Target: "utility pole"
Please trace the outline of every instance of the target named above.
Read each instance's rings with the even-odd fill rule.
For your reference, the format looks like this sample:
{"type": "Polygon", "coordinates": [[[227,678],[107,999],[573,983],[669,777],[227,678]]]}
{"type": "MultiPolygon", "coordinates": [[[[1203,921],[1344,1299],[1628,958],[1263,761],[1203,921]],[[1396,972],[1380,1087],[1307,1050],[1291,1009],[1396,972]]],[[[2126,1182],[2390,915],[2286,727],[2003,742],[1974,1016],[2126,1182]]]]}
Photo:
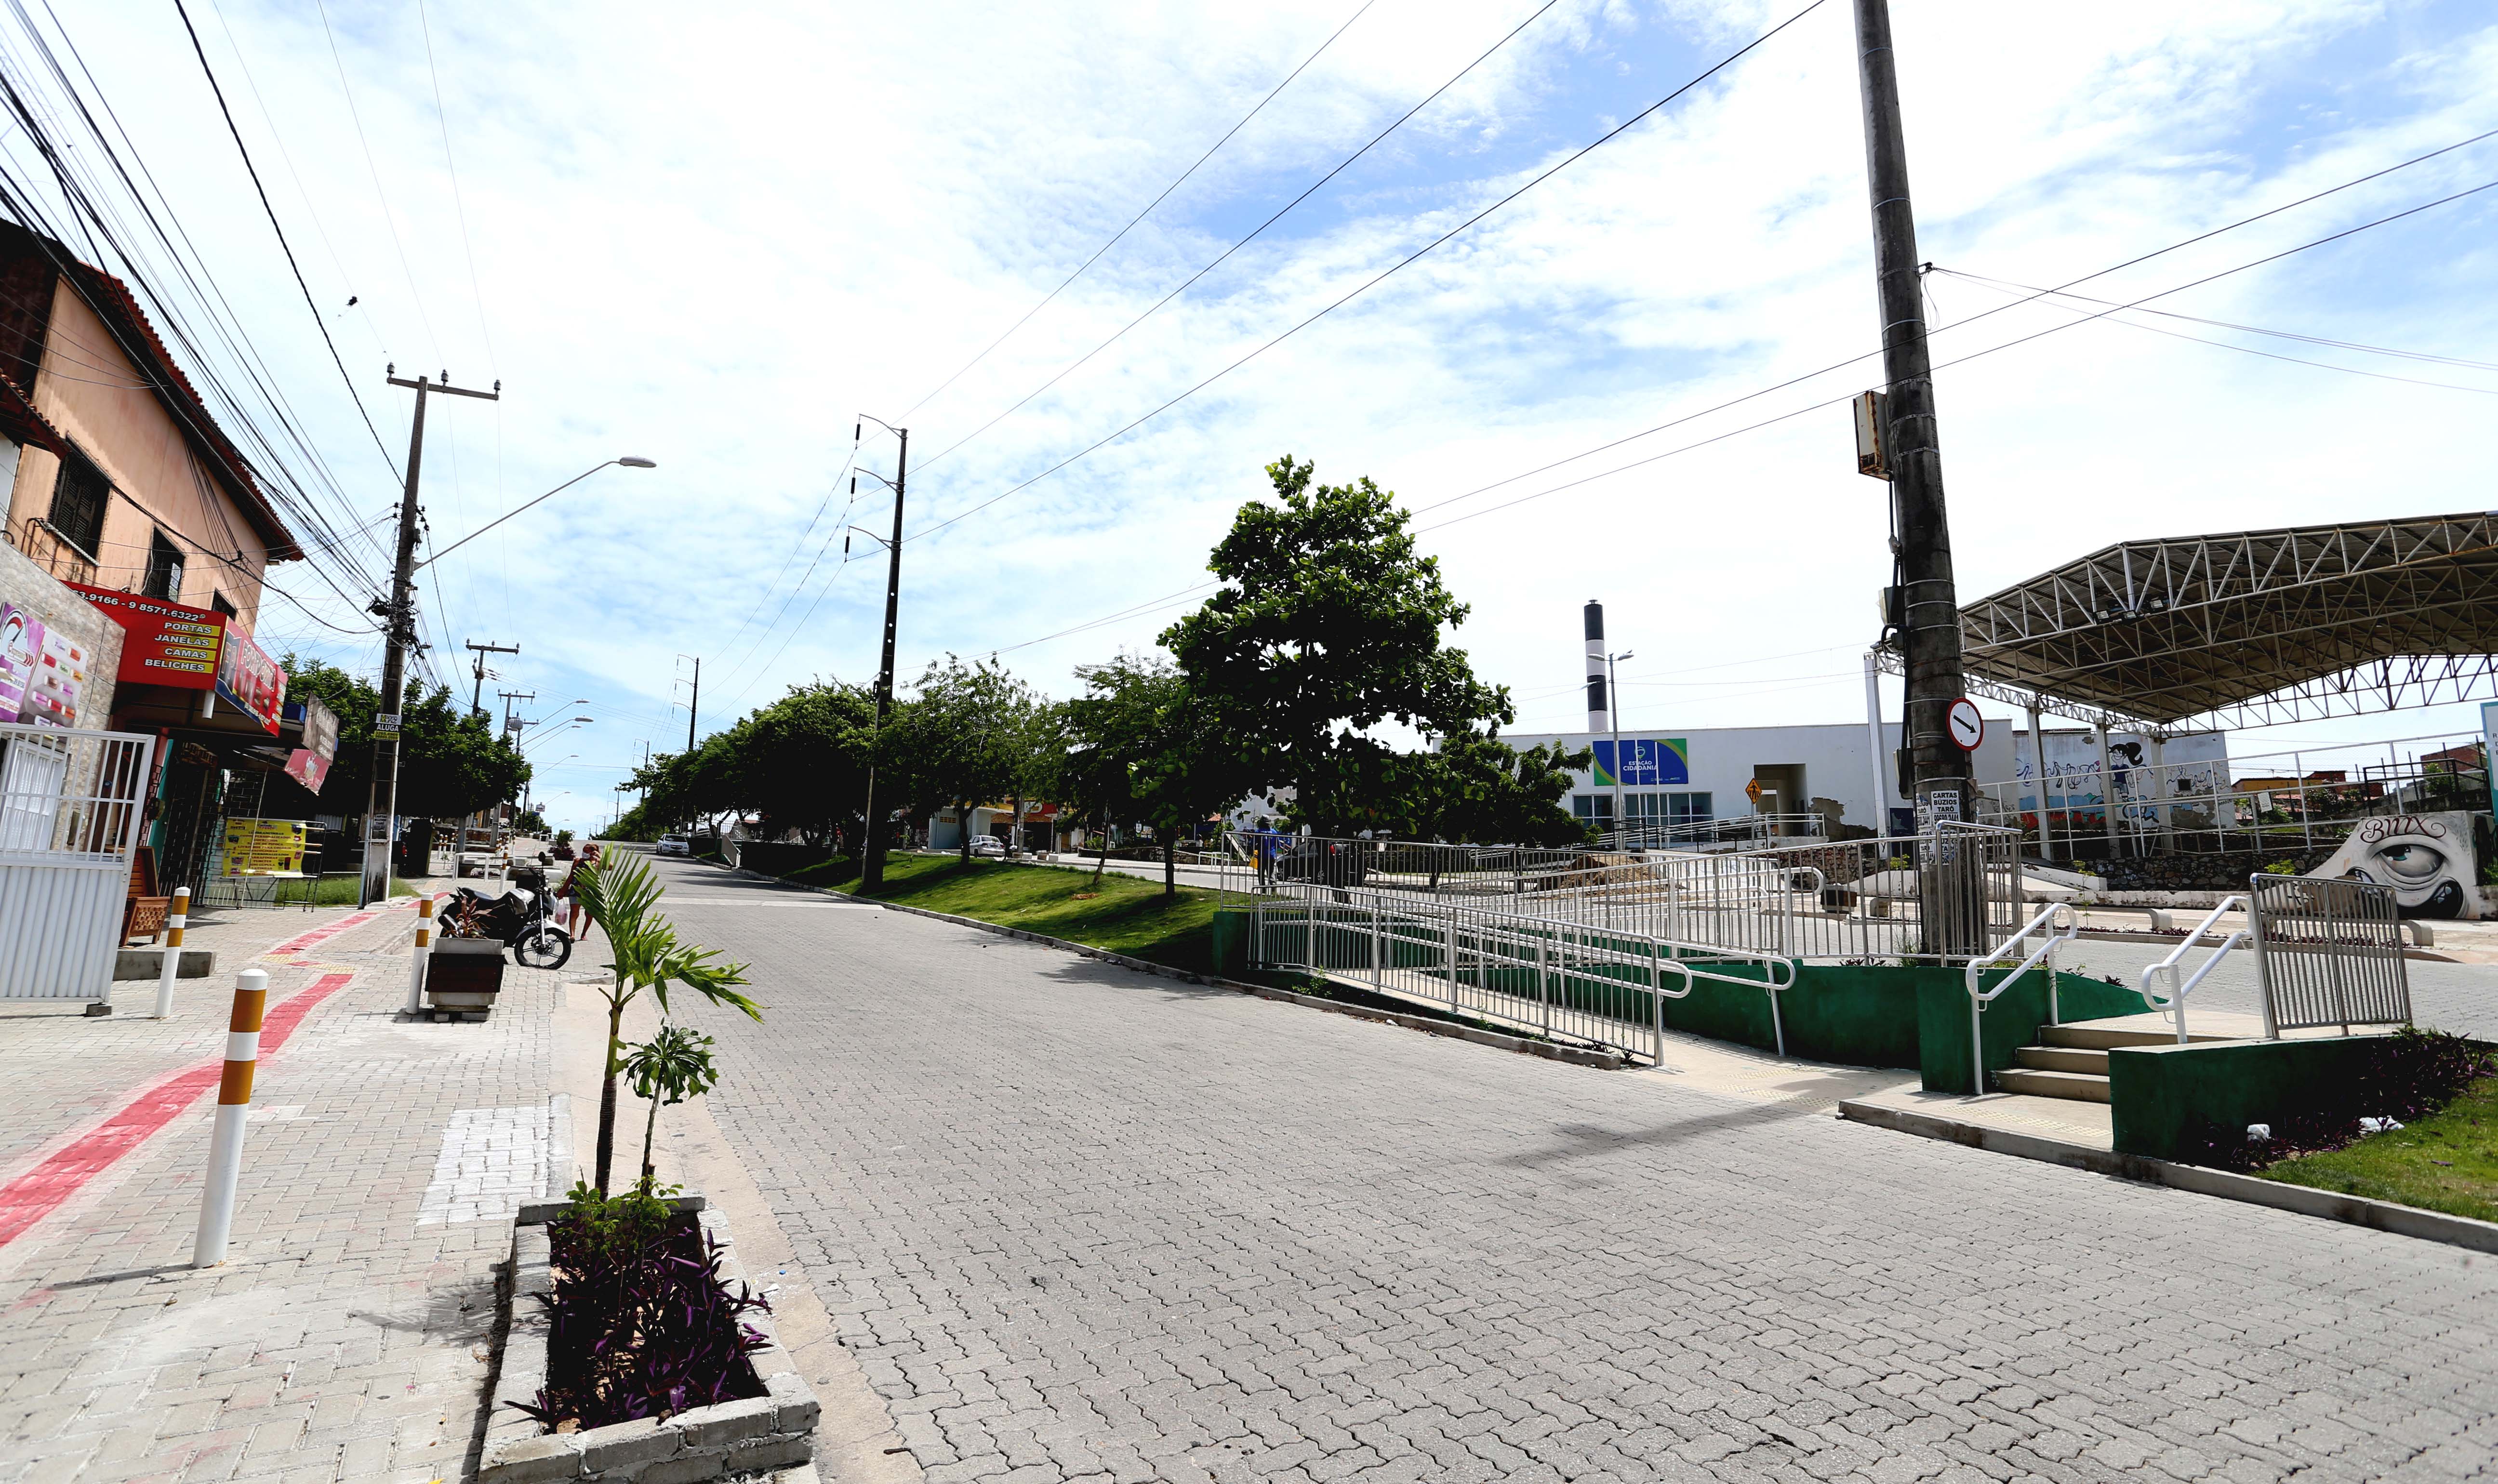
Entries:
{"type": "Polygon", "coordinates": [[[482,684],[487,675],[485,657],[491,653],[518,655],[521,651],[518,645],[505,646],[489,643],[484,645],[471,641],[464,646],[476,654],[471,713],[472,717],[482,719],[485,715],[482,706],[482,684]]]}
{"type": "Polygon", "coordinates": [[[406,656],[416,643],[414,560],[418,533],[420,474],[427,396],[441,393],[498,402],[499,380],[492,393],[453,387],[445,371],[438,381],[421,375],[413,381],[395,376],[395,365],[385,369],[389,384],[417,391],[400,519],[395,569],[391,593],[372,607],[386,621],[386,646],[368,801],[361,896],[364,905],[388,900],[390,891],[390,854],[396,819],[401,711],[406,656]]]}
{"type": "MultiPolygon", "coordinates": [[[[894,494],[892,534],[888,544],[889,567],[881,644],[881,657],[876,694],[876,714],[869,765],[866,830],[861,861],[861,888],[872,890],[882,884],[884,824],[879,801],[875,748],[892,705],[909,430],[894,429],[900,441],[896,476],[889,482],[894,494]]],[[[854,428],[854,443],[864,428],[854,428]]]]}
{"type": "Polygon", "coordinates": [[[1912,797],[1931,818],[1941,793],[1952,818],[1970,819],[1971,758],[1952,742],[1945,720],[1950,706],[1964,694],[1961,631],[1950,548],[1920,275],[1887,0],[1854,0],[1887,397],[1884,443],[1896,518],[1896,549],[1905,676],[1904,742],[1912,758],[1912,797]]]}
{"type": "MultiPolygon", "coordinates": [[[[1614,747],[1614,766],[1613,812],[1616,831],[1627,831],[1630,827],[1623,806],[1623,776],[1627,769],[1627,760],[1623,753],[1620,731],[1620,709],[1617,667],[1619,661],[1636,657],[1631,652],[1605,655],[1607,690],[1609,694],[1609,717],[1614,747]]],[[[1628,835],[1621,836],[1626,849],[1628,844],[1628,835]]]]}
{"type": "Polygon", "coordinates": [[[689,710],[689,726],[686,752],[689,758],[694,749],[696,734],[696,722],[698,714],[700,669],[701,661],[699,657],[680,656],[681,659],[691,659],[694,667],[689,710]]]}
{"type": "Polygon", "coordinates": [[[1887,605],[1897,616],[1905,669],[1903,733],[1920,832],[1937,830],[1932,850],[1920,849],[1920,884],[1927,953],[1951,954],[1984,952],[1978,853],[1938,837],[1939,823],[1974,819],[1971,758],[1953,740],[1947,717],[1965,693],[1961,627],[1952,564],[1921,280],[1887,0],[1854,0],[1886,388],[1882,438],[1893,507],[1896,601],[1887,605]]]}

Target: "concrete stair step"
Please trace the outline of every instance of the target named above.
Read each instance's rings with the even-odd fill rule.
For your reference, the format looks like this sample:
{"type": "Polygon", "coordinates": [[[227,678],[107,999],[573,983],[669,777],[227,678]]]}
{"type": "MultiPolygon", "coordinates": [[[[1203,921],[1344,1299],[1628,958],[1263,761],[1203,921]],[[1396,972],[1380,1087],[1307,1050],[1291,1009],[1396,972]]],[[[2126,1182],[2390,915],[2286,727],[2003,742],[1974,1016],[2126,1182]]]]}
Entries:
{"type": "Polygon", "coordinates": [[[2000,1091],[2069,1100],[2104,1103],[2111,1102],[2109,1080],[2105,1077],[2074,1072],[2013,1068],[1995,1073],[1995,1082],[2000,1091]]]}
{"type": "Polygon", "coordinates": [[[2107,1050],[2048,1046],[2034,1046],[2016,1048],[2014,1056],[2016,1068],[2077,1073],[2105,1077],[2109,1071],[2107,1050]]]}
{"type": "MultiPolygon", "coordinates": [[[[2084,1021],[2040,1027],[2039,1041],[2046,1046],[2099,1050],[2117,1047],[2175,1045],[2175,1032],[2108,1026],[2084,1021]]],[[[2218,1035],[2190,1034],[2190,1041],[2201,1042],[2230,1039],[2218,1035]]]]}

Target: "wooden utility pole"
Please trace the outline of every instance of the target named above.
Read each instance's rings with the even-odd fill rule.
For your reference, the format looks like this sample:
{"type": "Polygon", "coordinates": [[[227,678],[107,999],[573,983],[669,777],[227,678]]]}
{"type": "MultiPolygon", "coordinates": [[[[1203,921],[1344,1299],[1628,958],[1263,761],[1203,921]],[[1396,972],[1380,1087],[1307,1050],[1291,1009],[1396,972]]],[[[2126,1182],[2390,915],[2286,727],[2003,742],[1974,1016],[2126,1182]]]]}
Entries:
{"type": "Polygon", "coordinates": [[[1946,723],[1949,707],[1964,694],[1962,642],[1936,422],[1936,409],[1887,0],[1854,0],[1887,396],[1884,444],[1894,503],[1906,688],[1903,727],[1912,771],[1904,784],[1919,807],[1921,823],[1935,817],[1971,820],[1971,757],[1953,743],[1946,723]]]}
{"type": "Polygon", "coordinates": [[[689,707],[689,726],[687,749],[687,755],[689,759],[694,750],[696,734],[696,723],[698,715],[700,670],[701,661],[700,657],[682,657],[691,659],[694,666],[689,707]]]}
{"type": "Polygon", "coordinates": [[[388,900],[390,892],[390,853],[396,817],[401,712],[406,656],[416,643],[414,568],[420,508],[418,501],[426,403],[430,392],[499,401],[499,381],[492,393],[451,387],[445,371],[438,381],[421,375],[413,381],[395,376],[395,367],[386,369],[389,384],[413,389],[417,393],[400,518],[395,571],[390,595],[374,604],[374,611],[386,620],[386,642],[380,700],[373,740],[373,763],[368,797],[361,896],[364,905],[388,900]]]}
{"type": "MultiPolygon", "coordinates": [[[[861,861],[861,888],[872,889],[882,884],[884,823],[879,800],[875,749],[892,705],[905,489],[907,478],[908,429],[895,429],[900,442],[895,478],[889,482],[894,494],[892,535],[888,543],[889,559],[888,581],[881,643],[881,657],[876,694],[876,715],[869,764],[865,833],[861,861]]],[[[855,442],[863,429],[853,429],[855,442]]]]}

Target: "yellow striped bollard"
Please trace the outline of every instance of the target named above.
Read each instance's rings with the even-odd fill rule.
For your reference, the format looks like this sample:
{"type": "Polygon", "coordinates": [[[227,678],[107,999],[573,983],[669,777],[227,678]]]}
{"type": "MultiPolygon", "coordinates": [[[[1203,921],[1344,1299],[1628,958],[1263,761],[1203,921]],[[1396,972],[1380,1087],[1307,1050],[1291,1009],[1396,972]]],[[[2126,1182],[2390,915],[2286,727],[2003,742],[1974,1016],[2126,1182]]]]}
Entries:
{"type": "Polygon", "coordinates": [[[419,897],[417,903],[419,918],[412,954],[411,976],[405,1009],[406,1015],[413,1016],[420,1013],[429,961],[434,908],[434,898],[429,893],[419,897]]]}
{"type": "Polygon", "coordinates": [[[224,1261],[232,1221],[244,1135],[269,983],[267,972],[256,968],[243,970],[238,976],[224,1067],[219,1088],[208,1173],[194,1255],[194,1268],[211,1267],[224,1261]]]}
{"type": "Polygon", "coordinates": [[[191,888],[182,886],[175,890],[166,923],[164,954],[157,990],[155,1017],[161,1020],[169,1017],[172,1012],[176,980],[178,974],[191,888]]]}

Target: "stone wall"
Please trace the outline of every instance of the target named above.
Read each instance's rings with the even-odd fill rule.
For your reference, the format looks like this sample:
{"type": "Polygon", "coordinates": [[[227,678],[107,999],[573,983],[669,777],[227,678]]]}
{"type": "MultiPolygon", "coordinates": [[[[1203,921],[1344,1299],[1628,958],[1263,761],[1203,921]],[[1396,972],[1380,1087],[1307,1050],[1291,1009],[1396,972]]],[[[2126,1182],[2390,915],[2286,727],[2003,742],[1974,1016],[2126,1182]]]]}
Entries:
{"type": "Polygon", "coordinates": [[[81,729],[106,729],[111,713],[123,637],[122,628],[11,544],[0,540],[0,604],[13,604],[30,611],[45,627],[66,632],[87,655],[86,674],[78,703],[77,726],[81,729]]]}

